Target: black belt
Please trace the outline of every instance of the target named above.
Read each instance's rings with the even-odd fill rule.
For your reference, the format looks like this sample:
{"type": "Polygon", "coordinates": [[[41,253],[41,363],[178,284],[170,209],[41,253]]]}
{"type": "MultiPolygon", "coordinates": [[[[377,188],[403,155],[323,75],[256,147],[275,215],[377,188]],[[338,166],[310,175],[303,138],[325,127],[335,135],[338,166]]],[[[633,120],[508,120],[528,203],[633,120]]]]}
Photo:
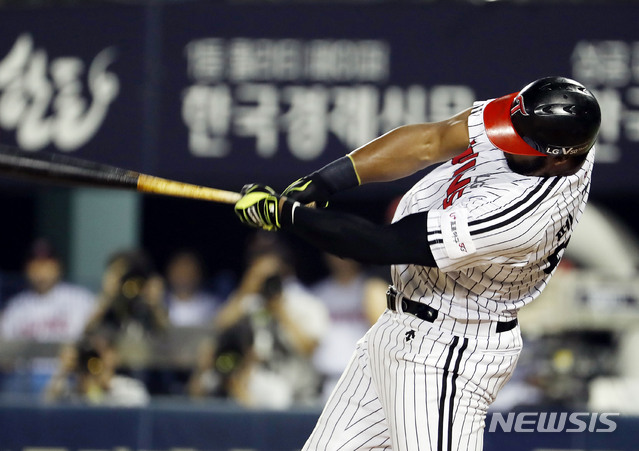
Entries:
{"type": "MultiPolygon", "coordinates": [[[[411,314],[422,320],[433,323],[437,319],[439,312],[431,306],[411,300],[405,297],[401,296],[401,308],[403,312],[411,314]]],[[[387,300],[387,306],[390,310],[397,311],[397,299],[399,294],[395,287],[390,286],[386,294],[387,300]]],[[[518,319],[514,319],[506,322],[497,322],[496,328],[496,332],[500,333],[512,330],[518,325],[518,319]]]]}

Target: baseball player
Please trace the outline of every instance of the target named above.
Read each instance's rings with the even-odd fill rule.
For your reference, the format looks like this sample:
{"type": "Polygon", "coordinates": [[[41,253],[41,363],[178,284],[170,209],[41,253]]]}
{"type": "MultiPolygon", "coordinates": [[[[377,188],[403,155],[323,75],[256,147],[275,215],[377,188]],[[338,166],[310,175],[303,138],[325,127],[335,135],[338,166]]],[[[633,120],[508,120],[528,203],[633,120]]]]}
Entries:
{"type": "Polygon", "coordinates": [[[401,126],[292,184],[280,197],[269,187],[248,184],[234,210],[245,224],[270,230],[287,229],[329,252],[367,262],[391,265],[392,282],[388,292],[388,309],[359,342],[354,355],[324,409],[303,450],[482,450],[484,423],[488,407],[512,374],[522,346],[516,312],[540,294],[558,263],[586,204],[594,158],[593,146],[600,126],[600,109],[594,96],[579,83],[563,77],[548,77],[530,83],[520,91],[493,100],[476,102],[472,107],[443,122],[401,126]],[[378,225],[351,215],[302,206],[311,201],[322,207],[333,193],[365,183],[394,180],[443,161],[403,196],[391,225],[378,225]]]}

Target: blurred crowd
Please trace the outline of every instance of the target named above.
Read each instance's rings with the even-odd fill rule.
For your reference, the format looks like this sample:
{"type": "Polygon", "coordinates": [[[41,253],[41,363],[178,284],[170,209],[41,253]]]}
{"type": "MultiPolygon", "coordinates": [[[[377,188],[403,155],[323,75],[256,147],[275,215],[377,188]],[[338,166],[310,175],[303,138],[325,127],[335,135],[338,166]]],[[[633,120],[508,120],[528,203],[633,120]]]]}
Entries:
{"type": "MultiPolygon", "coordinates": [[[[64,264],[51,243],[40,239],[32,245],[24,263],[24,289],[0,301],[0,399],[21,395],[49,402],[128,406],[141,406],[161,396],[236,403],[246,407],[284,409],[293,406],[322,406],[352,355],[357,341],[386,308],[387,268],[371,268],[328,254],[319,254],[323,275],[311,284],[302,282],[298,272],[301,266],[290,244],[278,234],[255,232],[245,244],[243,270],[230,284],[214,284],[197,249],[181,249],[171,255],[160,269],[143,249],[116,250],[104,263],[101,286],[97,292],[65,281],[64,264]]],[[[553,279],[538,299],[519,313],[525,345],[517,369],[492,408],[496,410],[510,410],[533,405],[553,408],[584,409],[639,414],[639,365],[635,357],[639,334],[639,247],[635,238],[612,220],[611,215],[593,205],[588,208],[553,279]]]]}
{"type": "Polygon", "coordinates": [[[114,252],[105,263],[99,293],[65,281],[63,264],[50,242],[39,240],[33,244],[24,264],[25,289],[1,303],[0,318],[0,390],[5,396],[18,393],[29,394],[50,402],[86,403],[103,405],[136,406],[147,404],[155,396],[183,396],[195,399],[220,399],[251,407],[282,409],[295,405],[318,405],[323,402],[348,361],[357,341],[384,310],[387,281],[370,273],[356,262],[324,255],[326,277],[313,285],[303,284],[296,274],[295,257],[288,245],[274,234],[256,233],[248,242],[245,252],[245,270],[228,295],[207,288],[209,278],[202,257],[193,249],[182,249],[173,254],[164,268],[159,269],[144,250],[131,249],[114,252]]]}

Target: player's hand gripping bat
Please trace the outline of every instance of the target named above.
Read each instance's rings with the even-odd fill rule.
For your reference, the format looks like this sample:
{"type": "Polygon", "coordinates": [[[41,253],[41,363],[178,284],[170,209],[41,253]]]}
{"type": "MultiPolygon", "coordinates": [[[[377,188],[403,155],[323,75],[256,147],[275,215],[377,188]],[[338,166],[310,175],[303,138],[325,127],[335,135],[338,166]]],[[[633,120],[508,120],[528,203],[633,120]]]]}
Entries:
{"type": "Polygon", "coordinates": [[[13,177],[28,178],[48,183],[53,182],[71,185],[81,185],[91,187],[117,188],[170,196],[182,197],[230,204],[234,204],[242,197],[239,193],[195,185],[148,175],[116,167],[58,154],[41,152],[35,153],[26,152],[9,146],[0,145],[0,175],[13,177]]]}

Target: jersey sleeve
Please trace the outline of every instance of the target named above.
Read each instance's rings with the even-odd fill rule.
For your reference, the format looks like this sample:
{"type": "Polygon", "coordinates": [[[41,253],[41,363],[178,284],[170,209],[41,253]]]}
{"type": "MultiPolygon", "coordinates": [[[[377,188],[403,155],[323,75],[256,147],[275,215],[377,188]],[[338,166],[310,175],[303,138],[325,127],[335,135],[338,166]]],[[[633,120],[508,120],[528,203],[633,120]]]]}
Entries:
{"type": "Polygon", "coordinates": [[[499,209],[473,209],[471,205],[460,205],[447,209],[430,211],[428,215],[428,242],[438,267],[445,272],[462,270],[492,264],[507,266],[523,266],[535,259],[539,241],[545,239],[547,222],[544,212],[545,207],[541,204],[535,205],[528,209],[520,208],[513,212],[505,202],[499,209]]]}

